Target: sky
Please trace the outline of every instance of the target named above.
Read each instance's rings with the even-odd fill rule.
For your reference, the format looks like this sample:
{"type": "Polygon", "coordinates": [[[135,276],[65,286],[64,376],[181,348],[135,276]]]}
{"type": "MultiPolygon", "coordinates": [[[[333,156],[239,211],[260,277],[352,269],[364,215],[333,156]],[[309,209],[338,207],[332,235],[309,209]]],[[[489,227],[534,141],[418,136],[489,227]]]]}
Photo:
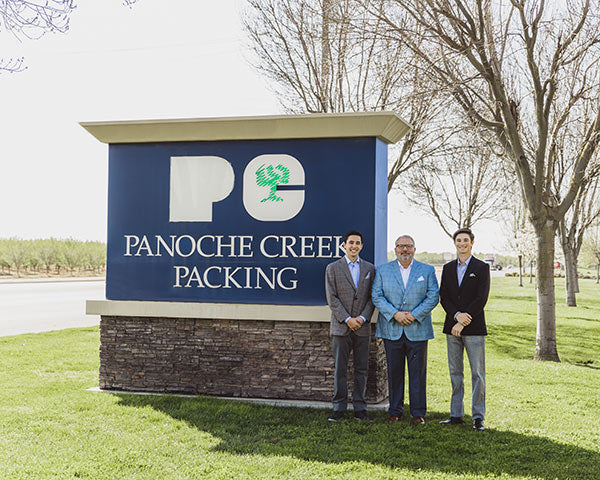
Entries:
{"type": "MultiPolygon", "coordinates": [[[[94,121],[270,115],[284,113],[268,82],[250,64],[251,52],[240,21],[244,0],[179,0],[175,3],[158,0],[139,0],[131,9],[124,5],[122,0],[105,0],[93,2],[77,2],[68,34],[48,34],[37,40],[19,42],[5,32],[0,32],[0,58],[25,56],[28,68],[20,73],[0,75],[0,237],[39,238],[54,237],[106,241],[107,168],[107,146],[99,142],[78,124],[82,121],[94,121]]],[[[413,234],[419,251],[441,252],[453,250],[451,241],[434,221],[412,207],[402,194],[400,189],[389,194],[388,215],[388,246],[392,248],[396,236],[405,233],[413,234]]],[[[500,225],[494,222],[486,222],[476,226],[476,252],[505,252],[500,225]]]]}

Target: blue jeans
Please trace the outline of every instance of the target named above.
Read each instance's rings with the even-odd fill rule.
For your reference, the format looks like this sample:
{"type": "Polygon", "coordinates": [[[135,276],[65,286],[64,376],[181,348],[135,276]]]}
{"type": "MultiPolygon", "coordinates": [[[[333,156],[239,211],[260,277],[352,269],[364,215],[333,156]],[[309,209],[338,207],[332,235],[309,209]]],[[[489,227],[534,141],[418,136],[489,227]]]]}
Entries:
{"type": "Polygon", "coordinates": [[[479,335],[470,335],[458,337],[451,335],[447,335],[447,349],[449,370],[452,387],[451,408],[450,416],[455,417],[464,417],[464,404],[463,400],[464,394],[464,368],[463,364],[464,350],[466,350],[471,369],[472,383],[472,419],[479,418],[483,420],[485,415],[485,336],[479,335]]]}
{"type": "Polygon", "coordinates": [[[395,340],[384,339],[388,371],[389,401],[389,415],[402,416],[404,405],[405,373],[405,359],[408,366],[410,414],[414,417],[424,417],[426,413],[426,383],[427,341],[410,341],[403,332],[402,338],[395,340]]]}

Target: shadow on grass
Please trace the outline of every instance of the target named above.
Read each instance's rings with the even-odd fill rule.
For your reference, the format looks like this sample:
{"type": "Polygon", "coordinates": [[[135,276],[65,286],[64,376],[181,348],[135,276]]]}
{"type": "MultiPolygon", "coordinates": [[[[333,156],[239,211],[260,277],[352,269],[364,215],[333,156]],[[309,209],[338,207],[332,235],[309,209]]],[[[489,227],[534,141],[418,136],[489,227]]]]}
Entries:
{"type": "MultiPolygon", "coordinates": [[[[530,324],[519,324],[511,323],[507,325],[496,324],[488,325],[488,335],[486,339],[486,349],[492,349],[501,354],[514,359],[532,359],[534,354],[536,341],[536,326],[534,322],[530,324]]],[[[596,364],[598,359],[589,358],[600,351],[600,340],[598,336],[597,327],[581,327],[577,329],[571,328],[565,333],[562,325],[557,321],[557,339],[559,356],[562,361],[580,366],[584,364],[596,364]]]]}
{"type": "Polygon", "coordinates": [[[507,356],[514,359],[532,359],[536,342],[536,327],[534,322],[532,325],[517,325],[512,323],[509,325],[502,325],[498,324],[488,325],[488,335],[486,338],[486,349],[492,349],[503,355],[507,356]]]}
{"type": "Polygon", "coordinates": [[[510,310],[505,308],[497,309],[489,308],[489,312],[502,317],[509,315],[513,315],[521,318],[526,317],[529,319],[533,318],[534,322],[537,317],[536,312],[526,312],[521,309],[510,310]]]}
{"type": "Polygon", "coordinates": [[[580,316],[568,315],[564,315],[563,318],[558,317],[557,321],[559,322],[565,319],[586,322],[590,322],[594,324],[600,323],[600,319],[582,317],[580,316]]]}
{"type": "Polygon", "coordinates": [[[593,361],[586,361],[584,362],[578,362],[574,363],[575,366],[588,368],[596,370],[600,370],[600,366],[597,366],[593,364],[593,361]]]}
{"type": "Polygon", "coordinates": [[[436,412],[428,415],[426,425],[418,427],[409,426],[408,420],[398,424],[386,424],[384,412],[372,413],[372,421],[360,422],[351,419],[333,424],[327,422],[328,411],[311,409],[267,407],[207,398],[186,398],[167,396],[139,396],[118,394],[120,405],[127,407],[151,407],[221,440],[215,451],[239,455],[252,454],[294,458],[328,464],[342,464],[346,462],[363,462],[392,469],[420,470],[458,475],[464,474],[500,476],[504,474],[558,480],[594,478],[600,468],[600,454],[577,446],[567,445],[541,437],[491,429],[481,432],[474,432],[469,423],[455,427],[443,427],[438,424],[446,415],[436,412]]]}
{"type": "MultiPolygon", "coordinates": [[[[531,301],[530,292],[524,292],[521,294],[498,294],[494,291],[494,296],[490,304],[495,304],[499,303],[500,304],[508,302],[527,302],[531,301]]],[[[532,300],[535,301],[535,299],[532,300]]]]}

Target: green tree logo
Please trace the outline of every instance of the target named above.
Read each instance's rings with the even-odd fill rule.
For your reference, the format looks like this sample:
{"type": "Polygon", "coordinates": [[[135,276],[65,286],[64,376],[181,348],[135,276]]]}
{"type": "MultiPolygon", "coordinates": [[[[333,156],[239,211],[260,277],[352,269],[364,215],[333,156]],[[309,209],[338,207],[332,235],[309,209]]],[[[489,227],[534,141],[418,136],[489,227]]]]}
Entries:
{"type": "Polygon", "coordinates": [[[261,200],[261,203],[268,201],[278,202],[282,202],[284,199],[276,194],[277,186],[281,184],[289,184],[290,170],[282,164],[279,164],[274,167],[271,165],[265,166],[263,163],[256,171],[256,185],[263,187],[270,187],[269,195],[261,200]]]}

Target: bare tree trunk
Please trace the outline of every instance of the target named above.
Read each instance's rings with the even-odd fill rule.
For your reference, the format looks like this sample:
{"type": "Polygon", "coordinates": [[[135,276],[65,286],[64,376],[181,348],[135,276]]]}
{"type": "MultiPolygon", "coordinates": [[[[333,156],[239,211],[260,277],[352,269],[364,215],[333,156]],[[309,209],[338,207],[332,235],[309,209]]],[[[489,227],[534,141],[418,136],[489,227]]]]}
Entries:
{"type": "Polygon", "coordinates": [[[530,280],[529,284],[533,283],[533,261],[530,261],[530,274],[529,276],[530,280]]]}
{"type": "Polygon", "coordinates": [[[551,361],[560,361],[557,351],[556,339],[555,310],[554,254],[555,225],[552,219],[546,219],[543,223],[536,225],[537,255],[536,275],[537,285],[537,317],[536,348],[534,360],[551,361]]]}
{"type": "Polygon", "coordinates": [[[566,288],[566,306],[577,306],[576,301],[576,294],[579,293],[578,268],[578,258],[581,246],[581,238],[577,239],[573,233],[567,231],[564,220],[559,223],[559,236],[564,257],[565,266],[566,288]]]}
{"type": "Polygon", "coordinates": [[[566,306],[577,306],[576,300],[577,286],[576,276],[577,274],[575,265],[576,259],[576,253],[571,242],[564,220],[559,223],[559,236],[564,257],[566,286],[565,292],[566,306]]]}
{"type": "Polygon", "coordinates": [[[577,273],[575,264],[574,253],[568,244],[567,245],[563,244],[563,249],[565,265],[566,289],[566,306],[577,306],[576,297],[577,290],[576,288],[577,284],[576,277],[577,273]]]}
{"type": "Polygon", "coordinates": [[[322,80],[321,90],[322,94],[321,99],[323,112],[329,112],[330,97],[331,65],[332,60],[329,33],[329,27],[332,20],[332,12],[335,0],[323,0],[322,9],[322,27],[321,50],[321,82],[322,80]]]}

